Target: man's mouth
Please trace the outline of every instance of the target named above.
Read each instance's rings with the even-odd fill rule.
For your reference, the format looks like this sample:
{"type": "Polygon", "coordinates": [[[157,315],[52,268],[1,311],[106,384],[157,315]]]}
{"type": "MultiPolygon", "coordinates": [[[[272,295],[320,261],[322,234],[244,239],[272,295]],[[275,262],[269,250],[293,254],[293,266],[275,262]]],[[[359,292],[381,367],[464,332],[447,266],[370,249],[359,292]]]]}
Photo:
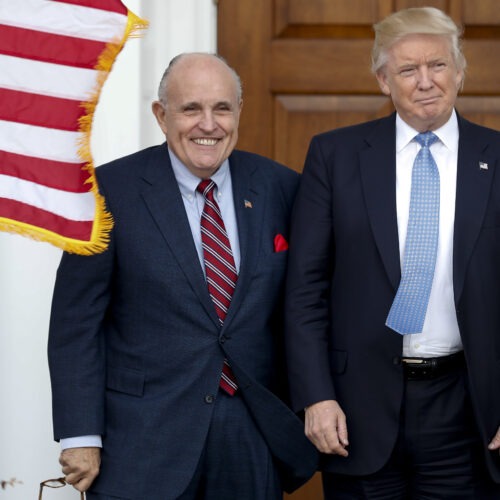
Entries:
{"type": "Polygon", "coordinates": [[[205,146],[213,146],[217,144],[219,140],[220,139],[214,138],[197,138],[192,140],[198,145],[205,146]]]}
{"type": "Polygon", "coordinates": [[[437,101],[439,97],[440,96],[432,96],[434,97],[429,97],[417,100],[418,104],[423,104],[423,105],[427,104],[431,104],[437,101]]]}

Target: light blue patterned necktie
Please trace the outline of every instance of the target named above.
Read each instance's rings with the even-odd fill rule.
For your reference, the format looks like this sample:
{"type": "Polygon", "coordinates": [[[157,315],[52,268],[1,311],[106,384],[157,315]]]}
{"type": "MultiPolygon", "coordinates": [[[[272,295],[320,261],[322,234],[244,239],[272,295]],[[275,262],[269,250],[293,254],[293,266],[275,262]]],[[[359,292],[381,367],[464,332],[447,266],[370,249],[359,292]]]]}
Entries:
{"type": "Polygon", "coordinates": [[[395,298],[386,321],[386,325],[400,334],[413,334],[422,332],[433,281],[438,244],[439,226],[440,182],[438,169],[429,148],[432,144],[438,140],[437,136],[431,132],[417,134],[415,140],[422,146],[415,159],[412,172],[410,207],[401,281],[395,298]]]}

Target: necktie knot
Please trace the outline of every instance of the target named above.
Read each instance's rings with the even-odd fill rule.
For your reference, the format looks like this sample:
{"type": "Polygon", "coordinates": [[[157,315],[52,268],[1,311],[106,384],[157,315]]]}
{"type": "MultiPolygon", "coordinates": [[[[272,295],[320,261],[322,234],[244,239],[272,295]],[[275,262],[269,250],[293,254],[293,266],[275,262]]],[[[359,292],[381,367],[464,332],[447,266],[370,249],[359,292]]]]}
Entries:
{"type": "Polygon", "coordinates": [[[216,186],[215,182],[210,179],[206,179],[201,181],[198,185],[196,189],[200,193],[206,198],[213,199],[214,195],[214,190],[216,186]]]}
{"type": "Polygon", "coordinates": [[[433,132],[429,131],[428,131],[424,133],[419,133],[414,139],[423,147],[429,147],[433,144],[438,140],[438,138],[433,132]]]}

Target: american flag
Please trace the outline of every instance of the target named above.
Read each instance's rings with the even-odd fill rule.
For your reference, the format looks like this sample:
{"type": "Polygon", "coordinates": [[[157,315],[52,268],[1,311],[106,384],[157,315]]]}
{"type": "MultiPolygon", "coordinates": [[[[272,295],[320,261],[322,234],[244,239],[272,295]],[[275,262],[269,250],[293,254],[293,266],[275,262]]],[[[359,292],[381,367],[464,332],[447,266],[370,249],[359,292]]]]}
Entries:
{"type": "Polygon", "coordinates": [[[146,26],[146,22],[131,13],[120,0],[0,0],[0,230],[16,233],[51,243],[67,251],[82,254],[99,253],[106,248],[113,221],[98,190],[90,147],[90,137],[93,114],[103,85],[117,56],[130,36],[146,26]]]}

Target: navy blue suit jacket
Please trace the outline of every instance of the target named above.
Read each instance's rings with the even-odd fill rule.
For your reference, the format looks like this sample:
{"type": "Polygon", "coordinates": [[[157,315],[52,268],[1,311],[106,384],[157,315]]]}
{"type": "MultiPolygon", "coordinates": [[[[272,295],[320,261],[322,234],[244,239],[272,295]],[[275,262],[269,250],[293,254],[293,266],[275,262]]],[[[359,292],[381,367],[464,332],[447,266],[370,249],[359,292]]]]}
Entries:
{"type": "Polygon", "coordinates": [[[240,391],[275,456],[286,489],[292,490],[308,479],[315,469],[317,455],[303,434],[302,421],[273,393],[280,390],[278,380],[283,377],[283,365],[279,360],[283,351],[281,307],[287,252],[274,252],[273,239],[278,232],[288,239],[289,216],[298,181],[298,174],[263,157],[235,150],[229,158],[241,251],[241,265],[236,289],[222,330],[208,291],[165,143],[125,157],[97,169],[99,184],[115,222],[108,251],[91,257],[64,254],[59,268],[54,293],[49,340],[49,358],[53,395],[53,414],[55,438],[97,434],[103,435],[102,468],[92,490],[133,500],[175,498],[185,489],[198,463],[209,427],[224,357],[229,360],[240,384],[240,391]]]}
{"type": "MultiPolygon", "coordinates": [[[[321,400],[336,399],[346,414],[350,446],[349,458],[324,457],[323,467],[327,470],[356,475],[371,474],[381,468],[388,459],[396,440],[403,393],[402,355],[402,337],[384,325],[400,280],[400,266],[396,203],[395,114],[386,118],[321,134],[312,139],[295,205],[291,231],[286,314],[286,339],[292,401],[296,411],[321,400]]],[[[500,461],[497,453],[485,449],[500,424],[500,142],[499,132],[475,125],[459,117],[459,143],[453,253],[453,281],[456,310],[469,373],[470,393],[490,472],[496,481],[500,483],[500,461]]]]}

